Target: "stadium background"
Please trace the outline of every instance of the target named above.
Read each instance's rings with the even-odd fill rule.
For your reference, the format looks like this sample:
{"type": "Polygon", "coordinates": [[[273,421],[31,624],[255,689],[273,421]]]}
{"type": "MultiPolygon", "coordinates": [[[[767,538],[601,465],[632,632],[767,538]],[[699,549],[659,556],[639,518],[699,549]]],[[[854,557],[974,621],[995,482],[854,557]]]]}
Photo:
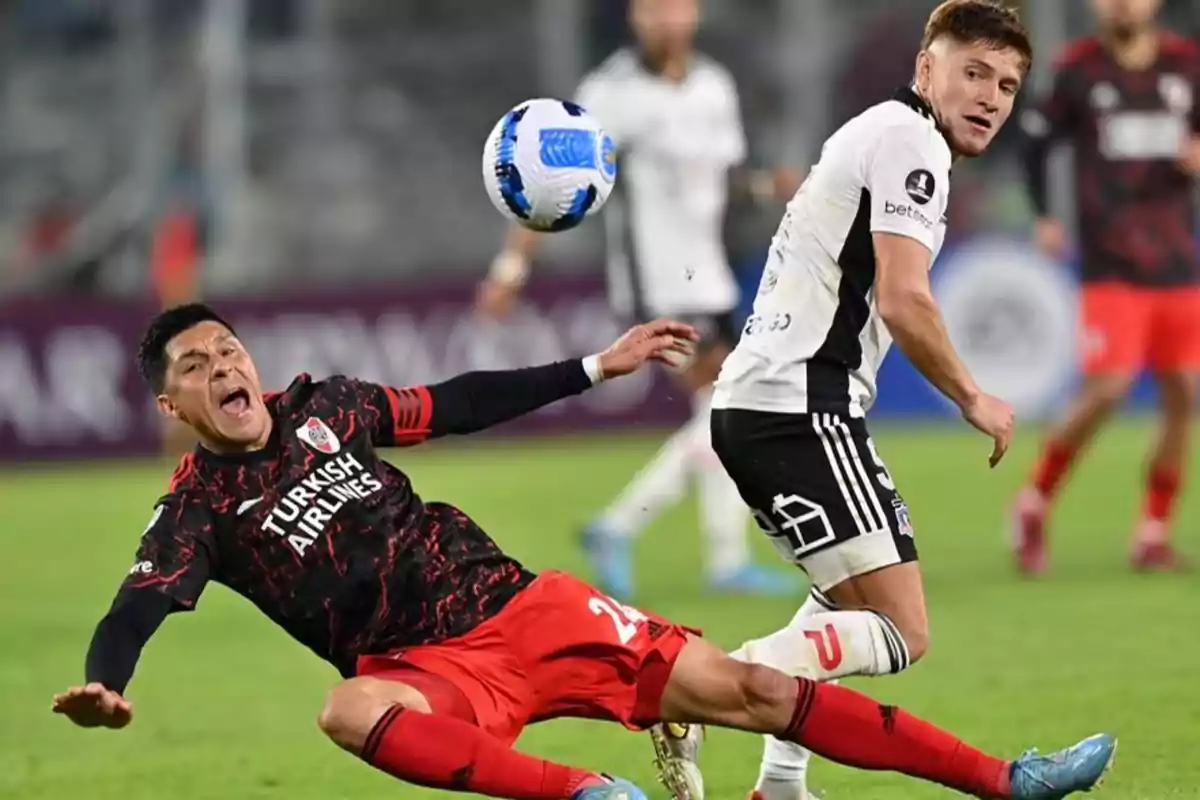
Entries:
{"type": "MultiPolygon", "coordinates": [[[[171,466],[157,457],[159,427],[131,364],[142,323],[161,303],[198,295],[226,310],[256,353],[267,383],[338,371],[403,384],[594,351],[619,331],[601,295],[599,224],[548,241],[526,308],[502,326],[473,316],[470,295],[502,240],[503,224],[482,193],[478,151],[495,118],[528,96],[562,96],[625,35],[622,0],[7,0],[0,4],[0,694],[0,797],[13,798],[420,797],[358,767],[322,742],[312,722],[330,675],[222,590],[210,590],[202,615],[169,624],[150,647],[132,691],[140,720],[122,736],[84,735],[46,713],[51,693],[77,680],[90,631],[124,570],[171,466]]],[[[1185,737],[1197,704],[1194,578],[1127,576],[1123,549],[1134,520],[1151,425],[1136,412],[1154,399],[1147,384],[1077,475],[1055,519],[1055,573],[1036,585],[1011,576],[1003,536],[1005,506],[1035,453],[1037,419],[1055,413],[1074,378],[1072,267],[1045,263],[1028,244],[1029,224],[1011,124],[984,159],[956,168],[947,248],[934,274],[955,337],[987,387],[1017,403],[1025,426],[1007,463],[988,474],[986,442],[966,431],[897,352],[882,373],[878,440],[912,508],[925,559],[936,647],[916,671],[865,686],[1008,753],[1034,741],[1045,748],[1105,726],[1126,737],[1109,796],[1127,798],[1200,797],[1200,764],[1185,737]]],[[[655,431],[686,416],[687,402],[653,373],[554,407],[483,442],[449,442],[395,455],[426,495],[458,502],[530,564],[584,570],[574,531],[655,447],[655,431]]],[[[906,79],[930,0],[706,0],[702,45],[736,74],[755,163],[805,166],[832,128],[906,79]]],[[[641,603],[706,628],[725,645],[779,627],[796,603],[705,596],[700,585],[692,509],[685,505],[651,529],[641,544],[641,603]]],[[[647,741],[589,724],[554,724],[529,735],[531,749],[649,781],[647,741]]],[[[1053,52],[1089,26],[1083,0],[1035,0],[1024,5],[1040,54],[1030,88],[1044,89],[1053,52]]],[[[758,745],[751,737],[713,736],[706,761],[713,798],[739,797],[753,777],[758,745]]],[[[732,208],[729,243],[744,284],[751,289],[780,209],[732,208]]],[[[943,791],[817,765],[812,782],[837,798],[941,797],[943,791]]],[[[1163,15],[1174,29],[1192,35],[1200,21],[1198,0],[1168,0],[1163,15]]],[[[1189,492],[1179,519],[1182,549],[1195,552],[1196,492],[1189,492]]],[[[1067,155],[1055,167],[1057,208],[1069,214],[1067,155]]]]}

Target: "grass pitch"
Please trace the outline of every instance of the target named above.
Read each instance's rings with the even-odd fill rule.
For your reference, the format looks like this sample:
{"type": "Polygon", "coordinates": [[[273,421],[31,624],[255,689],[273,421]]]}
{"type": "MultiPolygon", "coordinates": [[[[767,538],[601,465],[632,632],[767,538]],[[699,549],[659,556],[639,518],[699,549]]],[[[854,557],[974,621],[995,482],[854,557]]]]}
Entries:
{"type": "MultiPolygon", "coordinates": [[[[987,441],[960,428],[880,427],[875,438],[912,510],[927,581],[934,644],[926,660],[904,675],[850,683],[938,722],[988,750],[1014,756],[1030,744],[1052,749],[1098,730],[1112,731],[1123,739],[1116,767],[1097,797],[1145,800],[1200,797],[1200,760],[1194,738],[1200,707],[1200,589],[1194,576],[1132,576],[1125,562],[1126,542],[1136,516],[1150,426],[1133,420],[1109,431],[1081,466],[1063,497],[1053,523],[1053,574],[1040,581],[1022,580],[1012,573],[1002,533],[1006,504],[1035,454],[1036,439],[1027,432],[998,471],[986,469],[987,441]]],[[[195,614],[170,618],[146,650],[130,690],[136,722],[124,732],[78,730],[49,713],[51,694],[81,680],[83,657],[94,625],[126,570],[154,501],[166,485],[170,464],[36,468],[0,472],[0,797],[9,800],[254,800],[362,800],[434,797],[381,776],[325,741],[314,724],[324,693],[337,676],[227,590],[210,586],[195,614]]],[[[471,513],[509,550],[535,568],[560,567],[587,575],[574,532],[655,449],[653,437],[608,437],[527,443],[461,441],[395,453],[425,498],[453,501],[471,513]]],[[[637,603],[704,630],[729,648],[786,623],[799,601],[711,597],[701,584],[694,504],[688,502],[653,526],[639,543],[640,594],[637,603]]],[[[533,753],[627,776],[656,796],[648,738],[602,723],[557,721],[531,728],[519,744],[533,753]]],[[[888,774],[856,772],[817,762],[810,780],[833,800],[915,800],[953,796],[949,791],[888,774]]],[[[760,742],[755,736],[711,731],[703,761],[712,800],[741,800],[756,775],[760,742]]],[[[1179,542],[1195,556],[1200,502],[1193,491],[1178,512],[1179,542]]],[[[775,559],[765,542],[755,541],[761,559],[775,559]]]]}

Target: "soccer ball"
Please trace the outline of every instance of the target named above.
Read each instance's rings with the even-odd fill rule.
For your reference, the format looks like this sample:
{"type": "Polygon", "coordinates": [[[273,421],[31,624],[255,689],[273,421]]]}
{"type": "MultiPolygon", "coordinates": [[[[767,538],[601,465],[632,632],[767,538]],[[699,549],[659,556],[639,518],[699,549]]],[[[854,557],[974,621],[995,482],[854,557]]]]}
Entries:
{"type": "Polygon", "coordinates": [[[594,118],[574,102],[552,99],[533,99],[520,104],[504,115],[491,132],[484,147],[482,167],[488,196],[501,213],[525,227],[539,231],[563,231],[577,226],[584,218],[599,211],[608,199],[617,174],[616,151],[613,141],[594,118]]]}

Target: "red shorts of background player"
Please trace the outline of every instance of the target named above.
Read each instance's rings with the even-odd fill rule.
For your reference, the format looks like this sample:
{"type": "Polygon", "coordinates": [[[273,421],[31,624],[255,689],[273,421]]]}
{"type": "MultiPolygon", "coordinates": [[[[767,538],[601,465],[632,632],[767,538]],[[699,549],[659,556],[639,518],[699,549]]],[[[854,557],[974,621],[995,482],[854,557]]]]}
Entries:
{"type": "Polygon", "coordinates": [[[1155,288],[1116,283],[1085,284],[1082,291],[1082,338],[1083,368],[1086,375],[1112,374],[1135,375],[1147,367],[1156,372],[1200,372],[1200,287],[1155,288]]]}
{"type": "Polygon", "coordinates": [[[416,670],[448,681],[465,695],[479,727],[506,743],[513,743],[528,723],[559,717],[591,718],[619,722],[636,731],[659,722],[660,699],[675,661],[690,636],[700,632],[679,626],[659,617],[618,604],[593,587],[565,573],[546,572],[512,600],[500,613],[461,637],[434,644],[417,646],[384,655],[360,657],[356,673],[403,681],[416,670]]]}

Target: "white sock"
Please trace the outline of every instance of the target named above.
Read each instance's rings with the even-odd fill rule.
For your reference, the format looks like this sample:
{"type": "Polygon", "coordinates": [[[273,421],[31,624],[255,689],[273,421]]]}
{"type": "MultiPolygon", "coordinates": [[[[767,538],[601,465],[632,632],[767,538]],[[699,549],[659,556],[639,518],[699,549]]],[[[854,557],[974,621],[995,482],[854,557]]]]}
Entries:
{"type": "Polygon", "coordinates": [[[789,674],[819,681],[828,681],[850,675],[880,675],[900,672],[910,664],[907,647],[897,628],[886,616],[873,611],[822,611],[802,616],[799,612],[788,626],[766,637],[746,642],[739,651],[743,660],[773,667],[789,674]]]}
{"type": "MultiPolygon", "coordinates": [[[[836,678],[852,674],[875,675],[901,671],[909,665],[908,650],[896,626],[886,616],[870,611],[843,611],[834,609],[831,602],[818,590],[814,589],[787,627],[769,636],[745,643],[733,656],[741,660],[774,667],[790,674],[827,682],[836,682],[836,678]]],[[[763,757],[756,789],[767,800],[804,800],[807,796],[807,769],[811,754],[804,747],[766,736],[763,757]]]]}
{"type": "MultiPolygon", "coordinates": [[[[812,753],[805,748],[797,744],[780,740],[773,736],[764,736],[764,745],[759,775],[754,789],[766,800],[808,800],[807,780],[807,771],[812,753]]],[[[810,596],[793,617],[789,627],[801,625],[803,619],[828,611],[831,605],[820,593],[810,596]]],[[[740,660],[748,660],[744,651],[740,650],[733,655],[740,660]]]]}
{"type": "Polygon", "coordinates": [[[680,500],[686,490],[696,435],[695,429],[696,423],[694,419],[673,434],[647,464],[640,470],[602,514],[599,521],[608,533],[618,537],[635,538],[663,511],[680,500]]]}
{"type": "Polygon", "coordinates": [[[705,565],[710,581],[735,573],[748,562],[747,524],[749,513],[734,481],[730,478],[712,447],[711,438],[711,389],[698,392],[693,399],[694,416],[688,426],[694,433],[692,464],[696,476],[701,525],[706,547],[705,565]]]}
{"type": "Polygon", "coordinates": [[[812,753],[801,746],[769,736],[764,736],[764,746],[760,772],[754,788],[766,800],[808,800],[807,772],[812,753]]]}

